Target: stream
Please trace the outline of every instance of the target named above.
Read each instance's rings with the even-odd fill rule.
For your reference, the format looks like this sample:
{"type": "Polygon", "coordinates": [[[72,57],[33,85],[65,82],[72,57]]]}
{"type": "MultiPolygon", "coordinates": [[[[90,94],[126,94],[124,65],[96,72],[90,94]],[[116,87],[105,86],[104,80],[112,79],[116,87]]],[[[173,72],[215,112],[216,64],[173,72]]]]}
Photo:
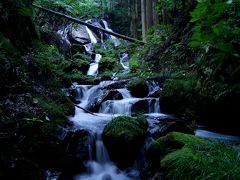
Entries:
{"type": "MultiPolygon", "coordinates": [[[[140,160],[136,159],[134,164],[131,167],[121,171],[111,160],[102,140],[102,133],[105,126],[111,121],[113,117],[125,115],[126,116],[130,116],[137,112],[140,107],[148,120],[149,126],[148,130],[150,135],[158,130],[158,124],[159,120],[171,117],[170,115],[162,114],[160,109],[159,98],[152,96],[155,92],[160,90],[160,84],[152,80],[147,81],[148,91],[148,95],[142,98],[138,98],[133,96],[126,87],[127,81],[123,80],[122,81],[114,79],[109,81],[103,81],[96,85],[84,84],[84,85],[73,83],[71,88],[76,90],[76,102],[80,102],[78,105],[83,108],[90,110],[94,109],[95,115],[87,113],[81,109],[76,107],[74,116],[69,117],[69,120],[73,123],[75,128],[84,130],[89,133],[88,146],[89,159],[85,164],[87,171],[73,176],[73,179],[78,180],[135,180],[140,179],[139,164],[140,160]],[[110,95],[112,92],[113,96],[110,95]]],[[[96,77],[98,74],[99,62],[101,61],[102,55],[94,52],[93,45],[97,43],[102,43],[105,41],[102,33],[98,33],[102,36],[98,37],[92,30],[85,26],[81,26],[81,31],[74,32],[74,37],[81,42],[85,40],[83,36],[87,37],[89,41],[83,45],[87,54],[92,58],[89,68],[86,75],[96,77]]],[[[127,53],[122,53],[119,58],[119,62],[122,66],[122,72],[129,72],[129,67],[128,60],[129,58],[127,53]]],[[[231,140],[232,137],[227,137],[200,130],[196,130],[195,132],[197,136],[201,136],[205,138],[218,137],[226,138],[231,140]]],[[[73,34],[69,32],[71,28],[69,24],[64,30],[59,30],[58,33],[66,43],[70,44],[69,39],[65,34],[73,34]]],[[[101,19],[102,25],[96,21],[88,20],[87,22],[101,26],[107,30],[112,32],[107,21],[101,19]]],[[[111,35],[105,35],[108,39],[112,41],[115,47],[120,46],[120,41],[115,37],[111,35]]],[[[151,142],[151,138],[147,138],[146,143],[147,144],[151,142]]]]}
{"type": "MultiPolygon", "coordinates": [[[[160,113],[159,99],[150,97],[140,98],[133,97],[130,93],[126,88],[119,88],[110,90],[117,92],[122,96],[122,99],[116,100],[106,100],[102,102],[97,113],[95,113],[95,116],[91,114],[85,113],[82,109],[76,108],[75,112],[75,116],[69,118],[69,120],[73,122],[75,127],[89,131],[94,141],[95,145],[94,146],[96,151],[92,151],[90,146],[89,149],[89,157],[91,157],[87,163],[86,162],[88,172],[84,174],[79,175],[74,178],[77,180],[97,180],[110,179],[117,180],[138,179],[138,174],[137,170],[133,167],[129,172],[120,171],[109,158],[108,154],[104,145],[102,141],[101,135],[106,124],[114,117],[121,115],[126,115],[131,116],[132,113],[134,113],[134,106],[138,102],[144,102],[149,107],[145,111],[147,116],[161,117],[165,115],[160,113]],[[95,154],[91,153],[95,152],[95,154]]],[[[79,105],[80,106],[87,109],[94,99],[93,97],[98,97],[105,90],[112,86],[116,85],[120,81],[103,81],[97,85],[80,85],[76,84],[75,87],[78,93],[77,96],[77,100],[81,102],[79,105]]],[[[154,90],[158,87],[153,87],[153,83],[149,83],[149,90],[154,90]]]]}
{"type": "MultiPolygon", "coordinates": [[[[136,103],[141,101],[145,103],[148,108],[145,113],[149,116],[153,115],[156,116],[162,116],[160,113],[159,99],[150,97],[140,98],[133,97],[130,92],[126,88],[124,82],[119,84],[119,81],[103,81],[97,85],[83,85],[75,84],[74,87],[77,91],[76,100],[81,103],[77,104],[84,108],[89,109],[89,105],[94,103],[95,100],[108,89],[112,92],[122,98],[114,99],[107,99],[102,101],[95,116],[91,114],[85,113],[82,109],[76,108],[75,111],[75,116],[69,118],[74,124],[74,126],[88,131],[91,137],[89,141],[89,154],[90,160],[86,162],[87,172],[82,174],[76,175],[73,179],[80,180],[120,180],[139,179],[139,172],[134,166],[126,171],[121,171],[110,159],[107,151],[102,140],[102,132],[107,123],[112,120],[113,117],[124,115],[130,116],[134,112],[133,107],[136,103]],[[95,150],[91,149],[95,146],[95,150]],[[112,87],[116,86],[116,88],[112,87]]],[[[94,76],[98,76],[98,65],[102,57],[100,54],[94,54],[94,58],[86,75],[94,76]]],[[[85,49],[88,54],[93,54],[93,49],[88,47],[97,43],[97,39],[89,28],[86,28],[92,43],[89,45],[85,45],[85,49]]],[[[129,71],[128,58],[128,53],[123,53],[120,57],[120,63],[123,67],[123,71],[129,71]]],[[[154,82],[149,82],[148,85],[150,94],[160,88],[158,84],[154,82]]],[[[114,36],[107,36],[113,43],[116,48],[121,42],[114,36]]],[[[113,31],[109,27],[108,23],[103,19],[104,28],[109,31],[113,31]]]]}

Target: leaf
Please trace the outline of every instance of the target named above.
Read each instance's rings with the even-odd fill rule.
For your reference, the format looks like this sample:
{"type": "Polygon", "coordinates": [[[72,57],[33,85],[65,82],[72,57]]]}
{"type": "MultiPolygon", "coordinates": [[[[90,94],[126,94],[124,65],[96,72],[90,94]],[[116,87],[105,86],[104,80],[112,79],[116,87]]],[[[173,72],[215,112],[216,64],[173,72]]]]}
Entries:
{"type": "Polygon", "coordinates": [[[200,47],[201,46],[201,42],[199,41],[192,41],[189,43],[189,47],[194,48],[200,47]]]}
{"type": "Polygon", "coordinates": [[[33,15],[33,11],[32,8],[26,7],[22,7],[18,9],[18,13],[22,15],[23,16],[32,16],[33,15]]]}

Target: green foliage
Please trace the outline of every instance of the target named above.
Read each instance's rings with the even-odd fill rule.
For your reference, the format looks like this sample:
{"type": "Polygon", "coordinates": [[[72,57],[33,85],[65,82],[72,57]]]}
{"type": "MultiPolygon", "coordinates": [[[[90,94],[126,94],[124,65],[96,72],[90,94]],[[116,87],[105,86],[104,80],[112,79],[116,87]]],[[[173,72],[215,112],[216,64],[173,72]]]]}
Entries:
{"type": "Polygon", "coordinates": [[[160,45],[158,44],[162,43],[167,40],[167,39],[170,35],[172,31],[172,27],[173,26],[169,25],[158,24],[153,26],[148,30],[147,41],[147,42],[151,44],[151,46],[160,45]]]}
{"type": "Polygon", "coordinates": [[[15,48],[10,41],[10,40],[3,36],[1,32],[0,34],[0,50],[1,54],[4,53],[4,54],[8,54],[8,55],[17,53],[16,49],[15,48]]]}
{"type": "Polygon", "coordinates": [[[161,154],[160,160],[160,164],[162,168],[166,168],[168,172],[167,177],[171,179],[235,179],[239,179],[240,168],[240,152],[235,148],[229,145],[216,142],[207,141],[203,139],[191,135],[187,135],[182,133],[172,132],[166,136],[159,139],[153,144],[152,149],[152,153],[157,153],[161,154]],[[165,149],[162,147],[166,147],[165,149]]]}
{"type": "Polygon", "coordinates": [[[51,95],[51,97],[44,96],[42,95],[38,95],[36,98],[38,105],[49,115],[51,119],[55,118],[64,117],[67,115],[71,114],[73,110],[73,108],[72,104],[70,104],[65,95],[65,93],[57,91],[51,95]],[[54,98],[54,102],[53,100],[54,98]]]}
{"type": "Polygon", "coordinates": [[[158,2],[157,9],[160,15],[162,12],[161,13],[162,9],[166,9],[171,10],[175,4],[174,2],[177,2],[173,0],[167,0],[163,1],[159,0],[158,2]]]}
{"type": "Polygon", "coordinates": [[[68,67],[69,63],[69,62],[64,59],[63,55],[60,54],[55,46],[51,45],[47,45],[37,44],[37,49],[35,49],[35,51],[33,59],[33,63],[35,63],[35,68],[37,80],[47,85],[52,86],[59,86],[63,78],[65,78],[65,74],[64,69],[68,67]]]}
{"type": "Polygon", "coordinates": [[[100,15],[100,7],[98,3],[97,3],[93,0],[80,0],[82,1],[76,0],[35,0],[35,4],[36,3],[42,6],[55,9],[57,10],[60,9],[64,9],[69,15],[77,17],[81,16],[82,17],[85,19],[95,17],[100,15]]]}
{"type": "Polygon", "coordinates": [[[235,0],[226,2],[219,0],[213,2],[208,0],[198,2],[196,9],[191,13],[192,17],[191,21],[196,23],[192,37],[191,41],[189,44],[190,47],[195,48],[200,48],[203,50],[200,58],[199,59],[199,65],[204,77],[204,78],[213,79],[219,81],[226,82],[237,81],[240,74],[239,64],[240,56],[239,49],[240,45],[239,44],[240,30],[239,25],[239,1],[235,0]]]}
{"type": "Polygon", "coordinates": [[[181,71],[174,73],[170,76],[173,78],[166,80],[163,86],[163,89],[160,94],[160,98],[161,108],[162,112],[167,113],[173,113],[178,115],[182,113],[186,113],[189,115],[193,116],[197,115],[193,112],[198,109],[198,100],[197,96],[199,95],[198,89],[201,89],[200,83],[198,82],[197,75],[194,73],[190,73],[186,71],[181,71]]]}
{"type": "Polygon", "coordinates": [[[140,66],[138,57],[135,55],[131,56],[131,58],[129,60],[129,66],[132,73],[135,72],[139,71],[140,70],[140,66]]]}
{"type": "Polygon", "coordinates": [[[8,38],[12,45],[16,48],[22,53],[26,53],[26,50],[31,46],[33,41],[37,39],[38,39],[37,33],[36,33],[34,24],[33,23],[31,18],[33,13],[31,12],[33,11],[31,6],[30,5],[29,1],[21,0],[12,0],[14,1],[10,1],[0,2],[0,11],[1,9],[0,22],[1,26],[0,33],[1,33],[7,38],[8,38]]]}

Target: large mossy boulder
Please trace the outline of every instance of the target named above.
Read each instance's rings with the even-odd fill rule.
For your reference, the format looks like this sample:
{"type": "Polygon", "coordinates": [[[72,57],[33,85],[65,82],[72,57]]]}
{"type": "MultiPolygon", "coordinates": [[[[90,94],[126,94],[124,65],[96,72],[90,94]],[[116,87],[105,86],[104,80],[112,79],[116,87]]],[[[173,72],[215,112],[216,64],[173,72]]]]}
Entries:
{"type": "Polygon", "coordinates": [[[141,150],[147,131],[148,124],[147,120],[143,117],[134,118],[125,116],[118,116],[120,117],[113,118],[113,120],[104,128],[103,135],[104,144],[105,144],[108,151],[111,159],[115,162],[116,162],[119,167],[122,168],[130,166],[133,162],[135,158],[141,150]]]}
{"type": "Polygon", "coordinates": [[[172,132],[167,135],[160,138],[156,141],[151,144],[147,152],[147,158],[150,165],[155,171],[155,173],[159,173],[161,171],[165,171],[165,178],[176,179],[227,179],[230,177],[233,179],[240,179],[240,157],[239,159],[240,152],[238,148],[224,144],[218,142],[208,141],[204,139],[191,135],[176,132],[172,132]]]}
{"type": "Polygon", "coordinates": [[[147,84],[145,79],[139,78],[140,79],[135,79],[129,82],[128,86],[127,87],[130,92],[131,92],[132,96],[142,98],[147,96],[149,92],[147,84]]]}

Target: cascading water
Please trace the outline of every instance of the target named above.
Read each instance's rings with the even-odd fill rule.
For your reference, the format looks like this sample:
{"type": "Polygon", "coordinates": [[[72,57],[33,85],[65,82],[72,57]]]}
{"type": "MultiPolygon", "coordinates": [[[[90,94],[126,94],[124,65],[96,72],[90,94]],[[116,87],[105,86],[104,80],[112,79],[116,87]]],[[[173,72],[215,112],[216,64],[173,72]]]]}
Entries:
{"type": "MultiPolygon", "coordinates": [[[[73,39],[75,43],[77,42],[82,44],[84,47],[86,52],[91,56],[92,60],[92,61],[89,68],[87,72],[87,75],[92,76],[97,76],[98,74],[99,63],[103,55],[99,54],[95,54],[94,49],[94,44],[101,42],[103,47],[104,45],[104,33],[102,32],[98,32],[95,34],[91,29],[86,26],[82,25],[71,24],[62,30],[60,30],[56,33],[61,37],[61,43],[66,46],[67,46],[69,50],[71,47],[71,43],[69,39],[73,39]]],[[[112,33],[113,31],[109,26],[109,25],[106,20],[101,20],[103,23],[103,27],[102,27],[97,19],[93,18],[84,22],[89,23],[97,27],[104,28],[112,33]]],[[[129,69],[128,60],[128,55],[127,53],[123,53],[120,58],[120,63],[126,73],[129,69]]],[[[116,47],[120,45],[120,43],[119,39],[112,35],[105,34],[113,43],[115,47],[116,47]]],[[[114,74],[113,79],[116,78],[114,74]]]]}
{"type": "Polygon", "coordinates": [[[59,30],[58,29],[57,34],[60,35],[61,39],[61,43],[64,44],[64,41],[70,48],[71,46],[71,44],[68,37],[68,33],[71,28],[72,24],[69,25],[65,28],[61,30],[59,30]]]}
{"type": "MultiPolygon", "coordinates": [[[[115,47],[119,46],[120,44],[120,42],[115,36],[111,35],[109,36],[112,41],[113,42],[115,47]]],[[[113,32],[113,30],[111,28],[110,29],[108,24],[107,21],[103,20],[102,21],[104,25],[105,29],[111,32],[113,32]]]]}
{"type": "MultiPolygon", "coordinates": [[[[89,156],[90,158],[86,165],[88,172],[76,176],[75,179],[78,180],[102,180],[104,179],[121,180],[139,179],[136,172],[128,172],[120,171],[109,158],[108,154],[101,138],[101,135],[106,124],[111,121],[114,116],[123,115],[131,115],[135,105],[139,102],[144,102],[149,107],[146,111],[147,114],[157,114],[161,115],[160,111],[158,98],[153,98],[149,97],[143,98],[136,98],[131,95],[129,91],[125,88],[120,88],[111,89],[120,93],[123,99],[115,100],[107,100],[103,101],[99,109],[99,112],[94,115],[86,113],[83,110],[76,107],[75,113],[75,117],[68,117],[74,123],[75,127],[89,131],[93,138],[95,142],[95,151],[89,150],[89,154],[95,152],[95,154],[90,154],[89,156]]],[[[89,104],[92,104],[93,98],[91,97],[98,97],[104,89],[108,89],[112,85],[118,81],[103,81],[98,85],[75,85],[77,96],[76,95],[80,107],[87,108],[89,104]]]]}
{"type": "MultiPolygon", "coordinates": [[[[79,102],[78,106],[87,109],[98,102],[101,94],[113,91],[119,95],[116,99],[112,98],[108,99],[108,98],[102,100],[98,107],[98,113],[92,114],[87,113],[81,109],[76,107],[74,116],[68,119],[73,122],[75,128],[84,130],[89,132],[89,159],[86,164],[87,172],[73,177],[77,180],[126,180],[139,179],[138,174],[134,169],[127,172],[120,171],[110,159],[107,151],[103,143],[101,135],[105,126],[111,121],[114,116],[125,115],[131,116],[131,115],[139,110],[143,105],[144,111],[148,116],[152,115],[156,116],[161,115],[160,112],[159,99],[151,96],[159,87],[157,83],[148,81],[149,93],[148,97],[140,98],[133,97],[129,91],[123,86],[114,86],[117,81],[103,81],[97,85],[83,85],[73,84],[76,90],[76,102],[79,102]]],[[[97,38],[95,33],[92,30],[85,26],[81,26],[72,33],[80,42],[85,42],[84,45],[85,51],[92,57],[92,61],[86,75],[97,76],[98,74],[98,68],[102,55],[95,53],[93,47],[98,41],[99,37],[97,38]],[[82,33],[77,33],[79,28],[82,33]]],[[[128,59],[129,59],[127,52],[120,55],[120,63],[126,73],[129,69],[128,59]]],[[[120,41],[115,37],[109,34],[108,38],[111,39],[115,47],[119,45],[120,41]]],[[[109,27],[108,23],[104,20],[102,20],[105,30],[112,31],[109,27]]],[[[96,20],[92,21],[90,20],[86,22],[99,26],[101,26],[96,20]]],[[[67,31],[65,31],[60,33],[67,38],[67,31]]],[[[103,34],[100,33],[101,42],[103,42],[103,34]]]]}
{"type": "Polygon", "coordinates": [[[90,67],[87,73],[87,75],[96,76],[98,75],[98,71],[99,63],[102,57],[103,56],[99,54],[95,54],[95,58],[94,62],[90,64],[90,67]]]}
{"type": "Polygon", "coordinates": [[[91,43],[96,44],[97,42],[97,40],[92,31],[86,26],[86,29],[90,38],[91,42],[91,43]]]}
{"type": "Polygon", "coordinates": [[[124,69],[124,70],[128,71],[129,69],[129,61],[128,63],[129,58],[127,53],[123,53],[120,57],[120,63],[124,69]]]}

